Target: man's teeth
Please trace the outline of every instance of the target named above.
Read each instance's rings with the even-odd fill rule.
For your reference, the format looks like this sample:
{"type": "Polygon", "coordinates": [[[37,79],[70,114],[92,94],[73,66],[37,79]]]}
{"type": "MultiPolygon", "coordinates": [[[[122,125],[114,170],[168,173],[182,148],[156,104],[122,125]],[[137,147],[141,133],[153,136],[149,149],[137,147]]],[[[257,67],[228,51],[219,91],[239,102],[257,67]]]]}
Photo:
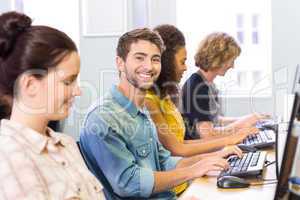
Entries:
{"type": "Polygon", "coordinates": [[[153,76],[150,74],[140,74],[141,77],[146,78],[151,78],[153,76]]]}

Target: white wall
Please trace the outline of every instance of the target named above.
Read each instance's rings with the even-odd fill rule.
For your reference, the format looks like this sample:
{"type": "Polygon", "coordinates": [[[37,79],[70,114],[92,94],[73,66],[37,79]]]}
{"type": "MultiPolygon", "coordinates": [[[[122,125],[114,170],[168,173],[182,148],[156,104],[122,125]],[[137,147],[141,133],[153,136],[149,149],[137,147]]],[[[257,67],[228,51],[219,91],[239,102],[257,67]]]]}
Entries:
{"type": "Polygon", "coordinates": [[[79,25],[80,29],[79,44],[79,48],[81,60],[80,84],[82,91],[82,96],[78,99],[76,99],[74,109],[71,115],[65,120],[63,132],[72,133],[73,138],[78,138],[82,122],[88,109],[94,101],[108,91],[112,84],[117,82],[118,78],[115,65],[115,55],[117,42],[121,33],[116,33],[119,31],[126,31],[132,27],[132,0],[114,0],[110,1],[100,0],[79,0],[79,10],[80,14],[79,25]]]}
{"type": "Polygon", "coordinates": [[[175,25],[176,23],[176,1],[174,0],[148,0],[149,4],[150,13],[149,18],[149,27],[153,27],[160,24],[171,24],[175,25]]]}
{"type": "Polygon", "coordinates": [[[11,0],[1,0],[0,7],[0,13],[7,12],[5,11],[10,11],[11,9],[11,0]]]}
{"type": "Polygon", "coordinates": [[[272,38],[272,61],[274,80],[273,79],[274,103],[274,111],[278,114],[284,113],[282,102],[284,102],[284,98],[286,94],[291,92],[291,90],[293,83],[296,64],[300,64],[300,13],[299,11],[300,1],[292,0],[280,1],[282,0],[272,0],[272,15],[273,19],[272,38]]]}
{"type": "Polygon", "coordinates": [[[272,109],[273,109],[271,97],[254,97],[248,96],[250,97],[233,97],[221,98],[222,100],[222,109],[225,116],[230,116],[235,117],[244,115],[255,112],[265,113],[269,113],[271,114],[273,113],[272,109]]]}

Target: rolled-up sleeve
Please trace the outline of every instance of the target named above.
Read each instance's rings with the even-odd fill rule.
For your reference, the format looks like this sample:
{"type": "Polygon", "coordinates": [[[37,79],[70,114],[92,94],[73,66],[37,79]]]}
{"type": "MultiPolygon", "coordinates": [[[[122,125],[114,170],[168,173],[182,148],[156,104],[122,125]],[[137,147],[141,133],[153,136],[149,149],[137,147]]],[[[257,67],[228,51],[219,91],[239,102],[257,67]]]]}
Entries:
{"type": "Polygon", "coordinates": [[[109,126],[99,117],[95,113],[90,113],[85,122],[80,138],[80,143],[86,155],[91,162],[91,167],[97,177],[97,168],[102,170],[113,189],[119,196],[126,197],[142,197],[146,198],[151,196],[154,186],[154,172],[150,169],[141,167],[136,164],[137,163],[134,157],[127,147],[124,138],[109,126]]]}
{"type": "Polygon", "coordinates": [[[179,157],[171,156],[171,153],[163,147],[161,143],[158,142],[159,158],[162,169],[163,170],[165,171],[175,169],[177,164],[182,158],[183,157],[179,157]]]}

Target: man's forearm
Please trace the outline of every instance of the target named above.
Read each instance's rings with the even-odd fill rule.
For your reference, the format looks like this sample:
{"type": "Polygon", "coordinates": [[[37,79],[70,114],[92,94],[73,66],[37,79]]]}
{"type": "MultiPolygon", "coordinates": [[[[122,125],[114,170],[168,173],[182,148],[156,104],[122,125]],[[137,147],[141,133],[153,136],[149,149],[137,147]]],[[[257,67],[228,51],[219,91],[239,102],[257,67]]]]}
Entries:
{"type": "Polygon", "coordinates": [[[162,172],[154,172],[154,177],[155,181],[153,193],[156,193],[165,191],[183,183],[194,178],[193,173],[192,174],[188,167],[184,167],[186,168],[177,168],[173,170],[162,172]]]}

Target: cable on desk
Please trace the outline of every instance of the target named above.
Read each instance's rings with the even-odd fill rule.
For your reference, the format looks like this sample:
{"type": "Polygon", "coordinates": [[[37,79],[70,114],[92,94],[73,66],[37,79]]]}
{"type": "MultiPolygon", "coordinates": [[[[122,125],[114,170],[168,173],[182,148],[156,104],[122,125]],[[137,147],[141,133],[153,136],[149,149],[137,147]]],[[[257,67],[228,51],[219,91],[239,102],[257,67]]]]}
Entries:
{"type": "Polygon", "coordinates": [[[277,181],[277,179],[273,178],[275,179],[262,179],[262,181],[277,181]]]}
{"type": "Polygon", "coordinates": [[[255,182],[250,182],[250,186],[257,186],[264,185],[277,184],[278,181],[274,179],[272,182],[270,178],[270,181],[255,182]]]}
{"type": "Polygon", "coordinates": [[[276,163],[276,160],[271,162],[271,161],[266,160],[265,163],[264,167],[267,167],[271,165],[276,163]]]}

